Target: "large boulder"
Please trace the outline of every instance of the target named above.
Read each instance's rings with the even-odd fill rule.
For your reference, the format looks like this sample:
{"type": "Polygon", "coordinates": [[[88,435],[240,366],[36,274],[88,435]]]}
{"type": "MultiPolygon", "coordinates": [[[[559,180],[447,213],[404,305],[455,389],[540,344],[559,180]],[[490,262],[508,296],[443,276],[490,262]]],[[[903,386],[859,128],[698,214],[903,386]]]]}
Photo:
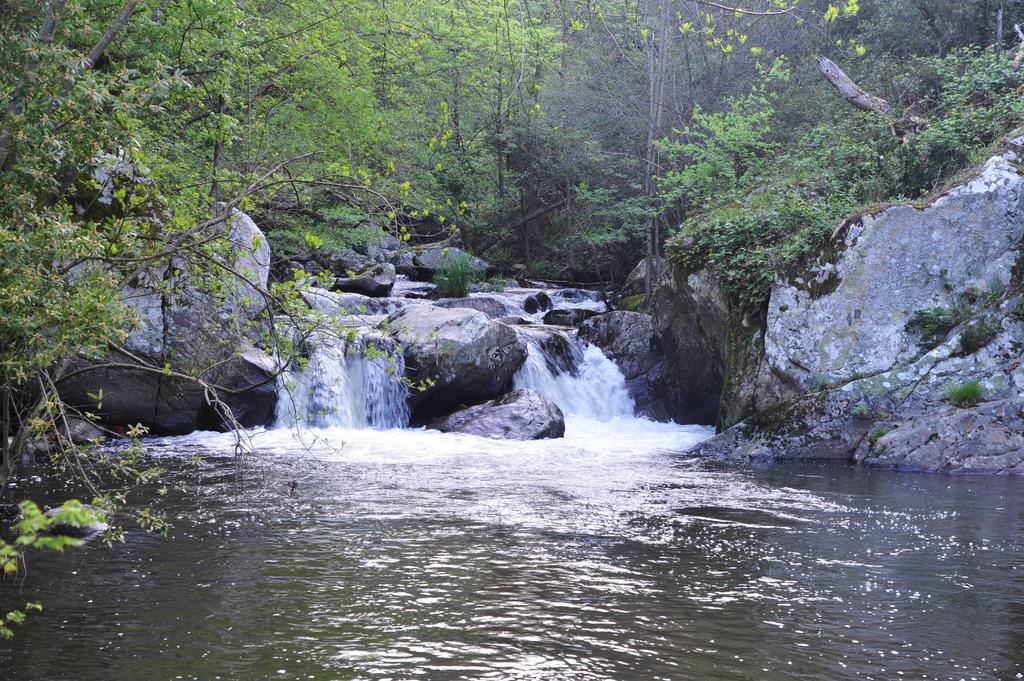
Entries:
{"type": "MultiPolygon", "coordinates": [[[[644,295],[646,291],[647,258],[643,258],[628,275],[619,293],[620,298],[626,298],[639,295],[644,295]]],[[[657,256],[654,260],[653,276],[652,281],[655,287],[661,278],[666,266],[664,259],[657,256]]]]}
{"type": "Polygon", "coordinates": [[[565,430],[564,416],[558,407],[532,389],[520,389],[492,401],[463,409],[429,424],[429,428],[446,432],[454,432],[491,438],[513,440],[532,440],[563,437],[565,430]]]}
{"type": "Polygon", "coordinates": [[[477,278],[481,278],[485,276],[490,266],[484,261],[455,246],[433,246],[419,251],[415,256],[414,261],[416,266],[432,272],[449,266],[460,259],[464,259],[477,278]]]}
{"type": "Polygon", "coordinates": [[[355,250],[371,258],[377,262],[386,262],[390,256],[400,250],[402,245],[401,241],[395,236],[389,232],[381,230],[376,237],[368,241],[357,246],[355,250]]]}
{"type": "Polygon", "coordinates": [[[409,378],[415,383],[425,383],[425,390],[413,390],[410,400],[416,418],[423,419],[435,417],[460,404],[470,404],[499,396],[505,392],[513,376],[526,358],[526,345],[510,327],[490,319],[483,313],[465,308],[441,308],[430,305],[412,305],[389,317],[386,326],[403,351],[409,378]]]}
{"type": "Polygon", "coordinates": [[[372,297],[387,297],[391,292],[396,280],[396,269],[391,263],[379,263],[371,266],[354,277],[346,277],[337,279],[332,288],[337,291],[360,294],[372,297]]]}
{"type": "Polygon", "coordinates": [[[861,442],[855,453],[855,459],[865,465],[908,471],[941,471],[951,473],[995,473],[1024,475],[1024,397],[1015,397],[962,409],[949,406],[881,426],[861,442]]]}
{"type": "Polygon", "coordinates": [[[376,262],[374,258],[350,249],[322,253],[317,259],[321,265],[332,272],[337,278],[345,278],[373,267],[376,262]]]}
{"type": "Polygon", "coordinates": [[[393,314],[406,305],[404,301],[392,298],[376,298],[356,293],[341,293],[313,287],[302,291],[303,299],[309,304],[310,308],[324,314],[346,317],[356,316],[361,317],[393,314]]]}
{"type": "Polygon", "coordinates": [[[675,416],[675,396],[667,378],[664,353],[660,341],[655,334],[653,318],[647,314],[625,311],[616,311],[588,318],[579,328],[579,338],[599,347],[622,371],[626,379],[627,388],[636,405],[638,414],[657,420],[672,420],[675,416]]]}
{"type": "Polygon", "coordinates": [[[772,292],[765,328],[763,354],[772,374],[804,395],[782,401],[745,420],[700,446],[696,452],[760,459],[831,458],[888,468],[958,472],[1019,472],[1024,458],[1020,436],[1024,373],[1021,358],[1024,347],[1024,178],[1019,173],[1017,152],[1008,151],[989,160],[975,176],[923,207],[898,206],[842,224],[819,258],[809,264],[804,275],[778,282],[772,292]]]}
{"type": "MultiPolygon", "coordinates": [[[[266,289],[270,266],[270,253],[266,238],[248,216],[236,210],[215,229],[222,229],[227,237],[228,250],[226,266],[241,275],[223,286],[208,290],[199,287],[189,273],[173,262],[142,276],[137,284],[121,291],[125,304],[134,311],[138,322],[123,344],[124,351],[92,359],[74,358],[58,382],[59,393],[70,406],[97,413],[108,425],[125,426],[140,424],[157,434],[184,434],[216,419],[208,413],[206,389],[195,381],[178,376],[192,376],[212,386],[224,388],[217,395],[243,405],[251,388],[254,402],[265,404],[268,400],[265,368],[273,363],[266,356],[257,359],[256,351],[247,346],[247,337],[253,333],[252,324],[264,307],[262,291],[266,289]]],[[[243,426],[263,425],[263,408],[244,409],[243,426]]]]}
{"type": "Polygon", "coordinates": [[[262,352],[250,347],[234,355],[213,370],[212,380],[221,388],[216,392],[221,405],[206,406],[201,413],[199,426],[206,429],[223,430],[233,426],[222,411],[226,406],[237,424],[246,427],[255,427],[272,423],[278,398],[277,377],[281,368],[276,360],[262,352]]]}
{"type": "Polygon", "coordinates": [[[1024,236],[1024,212],[1020,206],[1022,179],[1015,151],[991,158],[974,179],[957,187],[925,207],[900,205],[844,222],[834,235],[832,244],[797,277],[776,284],[771,294],[765,338],[765,353],[774,372],[804,389],[860,373],[878,373],[912,360],[928,347],[911,322],[918,313],[933,308],[957,308],[971,291],[987,296],[991,290],[1002,291],[1010,285],[1019,256],[1017,248],[1024,236]]]}

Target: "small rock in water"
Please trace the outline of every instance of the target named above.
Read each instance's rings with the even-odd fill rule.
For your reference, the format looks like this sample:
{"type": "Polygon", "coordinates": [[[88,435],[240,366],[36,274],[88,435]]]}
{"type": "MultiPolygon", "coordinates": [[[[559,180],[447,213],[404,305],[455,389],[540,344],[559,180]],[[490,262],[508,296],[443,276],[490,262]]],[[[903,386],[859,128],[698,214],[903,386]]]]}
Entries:
{"type": "Polygon", "coordinates": [[[429,427],[444,432],[455,432],[497,439],[518,440],[531,440],[564,437],[565,428],[564,417],[559,407],[531,389],[520,389],[494,400],[458,411],[446,417],[432,422],[429,427]]]}
{"type": "Polygon", "coordinates": [[[597,311],[581,308],[572,308],[568,309],[558,309],[552,310],[546,313],[543,318],[544,323],[550,325],[578,327],[586,320],[596,315],[597,311]]]}

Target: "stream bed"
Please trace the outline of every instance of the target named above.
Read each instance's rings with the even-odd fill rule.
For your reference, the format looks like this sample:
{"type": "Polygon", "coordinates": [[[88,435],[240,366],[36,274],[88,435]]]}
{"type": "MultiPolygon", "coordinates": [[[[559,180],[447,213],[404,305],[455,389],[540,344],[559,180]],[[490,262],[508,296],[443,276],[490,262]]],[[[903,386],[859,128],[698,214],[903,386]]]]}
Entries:
{"type": "MultiPolygon", "coordinates": [[[[211,433],[149,441],[150,455],[169,470],[170,491],[159,503],[173,525],[168,540],[129,527],[125,544],[107,548],[97,541],[62,555],[35,556],[24,579],[0,585],[0,608],[37,600],[46,606],[0,646],[0,679],[118,681],[189,679],[1009,679],[1024,678],[1024,480],[901,474],[836,466],[745,468],[687,457],[686,450],[709,430],[623,418],[600,421],[571,415],[564,440],[512,443],[420,430],[308,430],[300,442],[286,429],[255,432],[251,439],[258,456],[236,466],[231,436],[211,433]]],[[[16,491],[52,503],[64,497],[27,473],[16,491]]]]}

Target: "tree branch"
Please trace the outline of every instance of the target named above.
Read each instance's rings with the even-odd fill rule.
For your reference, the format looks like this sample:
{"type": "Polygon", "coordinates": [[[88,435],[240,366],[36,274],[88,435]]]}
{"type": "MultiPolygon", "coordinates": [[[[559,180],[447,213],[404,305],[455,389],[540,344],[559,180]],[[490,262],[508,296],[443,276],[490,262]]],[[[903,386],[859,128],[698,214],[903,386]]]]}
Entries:
{"type": "Polygon", "coordinates": [[[836,64],[824,56],[817,56],[817,62],[821,73],[832,86],[851,104],[861,110],[886,115],[893,115],[893,106],[884,99],[868,93],[859,86],[836,64]]]}

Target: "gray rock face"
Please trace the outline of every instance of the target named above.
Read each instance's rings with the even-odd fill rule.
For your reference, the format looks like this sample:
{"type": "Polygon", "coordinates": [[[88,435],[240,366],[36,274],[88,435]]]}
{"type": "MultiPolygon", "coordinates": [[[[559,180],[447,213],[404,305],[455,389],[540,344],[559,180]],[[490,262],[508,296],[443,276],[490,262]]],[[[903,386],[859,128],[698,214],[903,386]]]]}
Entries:
{"type": "Polygon", "coordinates": [[[550,310],[543,315],[543,323],[548,325],[574,327],[578,327],[586,320],[598,314],[595,310],[580,308],[570,308],[566,309],[558,309],[550,310]]]}
{"type": "Polygon", "coordinates": [[[388,318],[387,325],[392,337],[402,346],[409,378],[414,382],[431,381],[431,385],[424,391],[413,390],[410,401],[415,418],[423,419],[435,417],[460,404],[469,404],[499,396],[504,393],[513,376],[526,358],[526,345],[510,327],[490,319],[480,312],[464,308],[440,308],[430,305],[412,305],[388,318]]]}
{"type": "Polygon", "coordinates": [[[514,391],[500,398],[461,410],[431,423],[429,428],[446,432],[455,432],[497,439],[518,440],[531,440],[564,437],[565,424],[562,412],[556,405],[529,388],[514,391]]]}
{"type": "MultiPolygon", "coordinates": [[[[215,385],[225,381],[241,392],[234,396],[243,400],[253,363],[241,359],[247,324],[263,307],[261,290],[266,288],[269,273],[270,253],[266,238],[248,216],[236,210],[227,223],[226,232],[233,248],[231,267],[245,278],[235,280],[217,297],[194,288],[187,274],[176,276],[172,267],[157,273],[163,279],[123,290],[123,299],[138,316],[138,324],[123,344],[126,350],[157,370],[140,369],[132,356],[118,354],[103,358],[98,363],[76,358],[57,387],[68,405],[97,412],[109,425],[127,426],[142,424],[157,434],[181,434],[191,432],[203,421],[215,420],[209,415],[203,388],[195,383],[163,374],[159,369],[167,365],[181,373],[194,375],[215,385]],[[103,390],[102,410],[93,397],[103,390]]],[[[242,425],[264,425],[253,421],[242,425]]],[[[254,399],[267,400],[265,395],[254,399]]]]}
{"type": "Polygon", "coordinates": [[[673,388],[674,417],[682,423],[713,423],[719,418],[719,400],[724,387],[727,316],[727,306],[712,275],[704,270],[691,274],[667,268],[663,273],[652,300],[652,320],[664,354],[668,382],[673,388]]]}
{"type": "Polygon", "coordinates": [[[372,297],[385,297],[389,295],[396,281],[396,268],[389,263],[380,263],[371,266],[354,277],[340,278],[335,281],[333,288],[337,291],[360,294],[372,297]]]}
{"type": "Polygon", "coordinates": [[[670,420],[675,417],[674,402],[675,396],[668,381],[664,354],[655,333],[653,318],[647,314],[625,311],[616,311],[589,318],[579,328],[579,338],[598,347],[623,371],[628,389],[635,402],[639,414],[657,420],[670,420]]]}
{"type": "Polygon", "coordinates": [[[1022,184],[1015,151],[989,159],[976,178],[954,189],[923,209],[903,204],[847,223],[837,233],[833,249],[840,253],[833,261],[824,258],[813,264],[805,277],[779,284],[772,290],[764,351],[773,370],[806,390],[821,381],[834,381],[856,373],[879,373],[913,360],[923,350],[920,337],[906,327],[917,311],[936,306],[953,307],[967,290],[985,291],[1009,286],[1017,256],[1014,245],[1024,236],[1024,211],[1021,206],[1022,184]]]}
{"type": "MultiPolygon", "coordinates": [[[[645,284],[647,265],[647,258],[640,261],[627,277],[620,291],[620,297],[628,297],[645,293],[645,284]]],[[[656,286],[658,281],[662,278],[666,266],[663,258],[657,257],[654,261],[655,265],[653,282],[656,286]]]]}
{"type": "Polygon", "coordinates": [[[1020,239],[1024,234],[1024,180],[1015,168],[1016,154],[1012,151],[989,160],[975,179],[966,182],[924,208],[899,206],[857,223],[846,224],[836,235],[835,257],[812,264],[810,276],[776,285],[769,308],[764,356],[772,375],[803,392],[816,384],[818,392],[780,401],[701,445],[696,452],[752,459],[822,458],[860,461],[864,465],[908,470],[1019,473],[1023,462],[1021,407],[1024,396],[1024,294],[1024,260],[1020,239]],[[929,350],[908,323],[920,309],[958,306],[961,323],[929,350]],[[956,408],[950,393],[969,386],[981,393],[979,405],[956,408]]]}
{"type": "Polygon", "coordinates": [[[876,431],[877,438],[863,440],[855,453],[856,460],[866,465],[910,471],[940,471],[950,473],[990,473],[1024,475],[1024,398],[1017,397],[984,404],[968,409],[945,408],[892,423],[876,431]]]}

